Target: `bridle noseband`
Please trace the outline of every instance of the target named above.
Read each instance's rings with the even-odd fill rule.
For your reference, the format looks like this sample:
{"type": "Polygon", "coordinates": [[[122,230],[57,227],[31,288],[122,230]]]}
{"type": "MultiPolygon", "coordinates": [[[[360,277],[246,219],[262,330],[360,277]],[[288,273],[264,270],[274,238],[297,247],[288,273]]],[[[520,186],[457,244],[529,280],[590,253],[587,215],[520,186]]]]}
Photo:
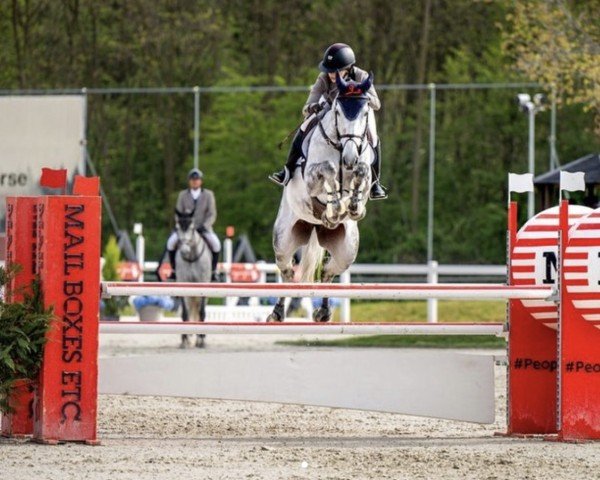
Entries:
{"type": "Polygon", "coordinates": [[[363,151],[363,145],[369,129],[369,119],[368,110],[366,116],[365,129],[361,135],[351,134],[345,134],[341,135],[339,131],[338,122],[339,111],[337,109],[337,98],[332,105],[332,109],[335,116],[335,133],[337,137],[337,142],[327,135],[321,119],[320,117],[318,121],[318,125],[322,135],[328,145],[341,153],[344,147],[342,141],[345,137],[356,144],[359,155],[361,155],[363,151]],[[360,139],[359,143],[354,139],[360,139]]]}

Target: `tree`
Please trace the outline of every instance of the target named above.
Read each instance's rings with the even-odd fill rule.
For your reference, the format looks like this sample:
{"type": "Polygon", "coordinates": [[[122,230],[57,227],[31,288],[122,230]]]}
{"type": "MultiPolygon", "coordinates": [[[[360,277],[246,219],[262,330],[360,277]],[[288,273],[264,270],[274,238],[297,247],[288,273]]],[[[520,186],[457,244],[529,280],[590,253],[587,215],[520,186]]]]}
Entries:
{"type": "Polygon", "coordinates": [[[564,0],[533,0],[525,2],[515,2],[513,11],[507,16],[507,24],[504,30],[504,50],[513,58],[515,68],[524,75],[544,85],[556,87],[557,101],[564,101],[568,104],[581,103],[595,115],[595,131],[600,137],[600,1],[596,0],[568,2],[564,0]]]}

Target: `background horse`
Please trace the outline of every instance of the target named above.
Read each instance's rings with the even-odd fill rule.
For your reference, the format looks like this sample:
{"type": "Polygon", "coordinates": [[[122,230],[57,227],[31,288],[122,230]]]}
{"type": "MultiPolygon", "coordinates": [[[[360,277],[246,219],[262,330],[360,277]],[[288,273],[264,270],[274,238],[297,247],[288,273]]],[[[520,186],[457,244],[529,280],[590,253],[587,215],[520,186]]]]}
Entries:
{"type": "MultiPolygon", "coordinates": [[[[365,94],[372,84],[372,76],[361,83],[343,81],[338,75],[336,79],[339,93],[330,110],[320,116],[311,136],[307,136],[306,165],[297,167],[283,193],[273,232],[273,244],[276,262],[284,281],[289,282],[293,280],[293,254],[302,246],[300,266],[301,281],[308,282],[314,281],[331,282],[335,276],[345,271],[355,260],[358,252],[359,236],[357,222],[365,216],[371,183],[371,164],[374,158],[373,147],[367,139],[377,140],[374,115],[365,94]],[[315,279],[315,273],[323,258],[323,248],[328,252],[328,257],[323,264],[319,279],[315,279]]],[[[324,298],[321,307],[313,312],[313,320],[323,322],[330,321],[331,315],[328,299],[324,298]]],[[[282,321],[284,317],[284,298],[280,298],[266,321],[282,321]]]]}
{"type": "MultiPolygon", "coordinates": [[[[206,243],[196,229],[191,214],[184,214],[176,210],[176,230],[179,241],[179,245],[176,255],[176,282],[210,282],[211,274],[211,253],[206,243]]],[[[205,308],[206,302],[206,297],[184,297],[182,304],[182,318],[184,322],[190,321],[203,322],[206,316],[205,308]]],[[[189,335],[182,335],[181,348],[187,348],[190,344],[189,335]]],[[[196,347],[203,347],[205,335],[197,335],[196,347]]]]}

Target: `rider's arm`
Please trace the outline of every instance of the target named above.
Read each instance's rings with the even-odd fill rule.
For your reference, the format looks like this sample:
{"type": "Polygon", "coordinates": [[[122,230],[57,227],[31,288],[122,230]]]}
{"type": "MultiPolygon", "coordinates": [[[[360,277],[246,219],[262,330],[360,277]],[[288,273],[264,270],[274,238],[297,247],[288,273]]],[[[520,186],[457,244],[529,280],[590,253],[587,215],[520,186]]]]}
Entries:
{"type": "Polygon", "coordinates": [[[186,192],[185,189],[178,194],[178,196],[176,204],[176,210],[182,213],[185,213],[184,198],[184,196],[186,192]]]}
{"type": "Polygon", "coordinates": [[[308,111],[309,106],[313,104],[317,104],[321,98],[322,95],[326,94],[328,88],[327,81],[324,74],[320,74],[315,82],[311,88],[309,95],[305,104],[303,108],[303,114],[306,118],[311,112],[308,111]]]}
{"type": "Polygon", "coordinates": [[[203,193],[207,195],[207,201],[206,216],[203,224],[207,229],[211,229],[216,220],[217,216],[217,212],[216,203],[214,195],[212,191],[206,191],[206,189],[203,193]]]}
{"type": "MultiPolygon", "coordinates": [[[[373,110],[378,111],[381,107],[381,103],[375,88],[373,84],[366,93],[369,99],[369,104],[373,110]]],[[[369,75],[369,73],[357,67],[354,67],[356,81],[361,82],[367,79],[369,75]]]]}

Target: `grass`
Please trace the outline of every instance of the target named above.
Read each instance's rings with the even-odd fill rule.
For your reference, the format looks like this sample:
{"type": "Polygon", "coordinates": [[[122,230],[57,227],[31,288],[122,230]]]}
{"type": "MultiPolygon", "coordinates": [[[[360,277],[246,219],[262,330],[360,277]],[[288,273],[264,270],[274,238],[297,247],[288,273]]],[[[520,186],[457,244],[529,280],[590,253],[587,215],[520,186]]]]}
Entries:
{"type": "MultiPolygon", "coordinates": [[[[286,345],[325,347],[333,346],[338,347],[369,347],[392,348],[505,348],[506,344],[505,339],[492,336],[470,335],[463,336],[447,335],[439,336],[417,335],[412,336],[398,335],[378,335],[374,336],[361,336],[330,340],[294,341],[277,342],[286,345]]],[[[363,301],[352,303],[352,323],[367,322],[427,322],[427,309],[426,302],[412,301],[384,302],[363,301]]],[[[476,323],[495,322],[504,322],[506,313],[506,303],[493,301],[438,301],[438,319],[439,323],[472,322],[476,323]]],[[[333,321],[339,321],[339,309],[336,309],[333,321]]]]}

